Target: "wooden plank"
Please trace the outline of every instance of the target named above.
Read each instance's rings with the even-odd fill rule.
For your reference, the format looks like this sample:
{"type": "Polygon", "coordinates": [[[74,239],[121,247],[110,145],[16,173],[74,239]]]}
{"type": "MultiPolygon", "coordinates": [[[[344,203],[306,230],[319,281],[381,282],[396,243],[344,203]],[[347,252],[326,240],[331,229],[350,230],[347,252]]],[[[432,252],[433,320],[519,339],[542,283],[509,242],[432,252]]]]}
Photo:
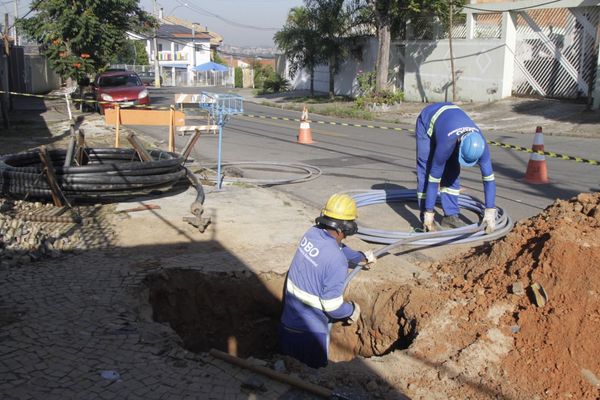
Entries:
{"type": "Polygon", "coordinates": [[[174,95],[174,102],[177,104],[207,104],[214,103],[216,99],[209,97],[204,94],[192,94],[180,93],[174,95]]]}
{"type": "Polygon", "coordinates": [[[131,133],[130,133],[127,138],[128,140],[137,152],[143,162],[147,162],[155,160],[152,157],[143,146],[139,143],[135,134],[131,133]]]}
{"type": "Polygon", "coordinates": [[[113,147],[117,148],[120,147],[120,133],[121,117],[121,113],[119,105],[117,105],[115,109],[115,124],[116,128],[115,135],[115,146],[113,147]]]}
{"type": "MultiPolygon", "coordinates": [[[[171,111],[169,110],[132,109],[124,109],[120,108],[120,125],[134,125],[157,126],[171,126],[171,111]]],[[[105,109],[105,123],[108,125],[116,125],[117,119],[117,113],[115,109],[105,109]]],[[[179,111],[175,111],[173,117],[174,126],[185,126],[185,113],[179,111]]]]}
{"type": "Polygon", "coordinates": [[[218,130],[219,126],[217,125],[185,125],[187,126],[177,127],[177,132],[202,131],[209,131],[218,130]]]}
{"type": "Polygon", "coordinates": [[[184,159],[184,162],[188,158],[192,150],[200,136],[201,131],[197,129],[196,129],[193,135],[184,149],[182,155],[184,159]]]}
{"type": "Polygon", "coordinates": [[[46,146],[42,145],[39,150],[39,154],[41,162],[44,166],[44,170],[51,190],[51,195],[55,206],[59,207],[63,206],[63,201],[64,196],[56,180],[55,172],[49,154],[48,154],[46,146]]]}
{"type": "Polygon", "coordinates": [[[75,154],[75,159],[78,166],[81,166],[83,162],[84,151],[85,147],[85,138],[84,131],[81,129],[78,130],[77,144],[75,154]]]}
{"type": "Polygon", "coordinates": [[[141,206],[125,209],[114,212],[118,214],[122,213],[135,212],[141,211],[152,210],[160,209],[162,208],[158,205],[154,204],[142,204],[141,206]]]}
{"type": "Polygon", "coordinates": [[[169,119],[170,117],[169,130],[169,134],[168,143],[169,141],[168,149],[171,153],[175,151],[175,146],[174,125],[174,108],[172,105],[170,108],[170,114],[169,119]]]}

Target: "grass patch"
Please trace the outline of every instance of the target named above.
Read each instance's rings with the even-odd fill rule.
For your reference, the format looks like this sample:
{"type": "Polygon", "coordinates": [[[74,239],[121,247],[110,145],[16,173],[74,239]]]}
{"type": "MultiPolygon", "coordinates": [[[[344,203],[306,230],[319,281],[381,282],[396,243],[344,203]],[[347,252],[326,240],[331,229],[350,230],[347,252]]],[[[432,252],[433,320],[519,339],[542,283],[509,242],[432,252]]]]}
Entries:
{"type": "Polygon", "coordinates": [[[335,96],[333,100],[327,95],[320,96],[308,96],[294,97],[289,99],[290,102],[297,103],[313,104],[336,103],[352,103],[353,99],[347,96],[335,96]]]}
{"type": "MultiPolygon", "coordinates": [[[[357,108],[356,108],[352,102],[348,102],[336,104],[325,102],[330,105],[313,104],[313,106],[307,106],[309,114],[312,114],[329,116],[352,119],[361,119],[370,121],[375,119],[375,114],[369,111],[357,108]]],[[[304,105],[289,103],[290,102],[282,103],[277,103],[264,101],[259,104],[266,106],[275,108],[303,112],[304,105]]]]}
{"type": "Polygon", "coordinates": [[[369,111],[352,107],[338,107],[340,106],[330,106],[313,110],[309,107],[309,112],[311,112],[322,115],[333,116],[342,118],[357,119],[370,120],[374,120],[374,114],[369,111]]]}

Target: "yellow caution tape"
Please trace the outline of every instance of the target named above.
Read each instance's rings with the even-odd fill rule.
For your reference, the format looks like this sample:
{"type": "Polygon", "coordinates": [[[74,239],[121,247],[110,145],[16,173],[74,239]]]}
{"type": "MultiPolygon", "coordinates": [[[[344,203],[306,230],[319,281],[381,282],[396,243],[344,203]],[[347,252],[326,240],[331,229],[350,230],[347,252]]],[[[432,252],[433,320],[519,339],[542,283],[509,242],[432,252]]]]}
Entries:
{"type": "MultiPolygon", "coordinates": [[[[534,151],[530,148],[494,141],[487,141],[488,144],[501,147],[506,149],[510,149],[529,153],[533,153],[559,159],[572,161],[592,165],[600,165],[600,161],[553,152],[545,151],[534,151]]],[[[316,121],[310,121],[318,124],[335,125],[350,127],[389,130],[399,132],[414,132],[414,130],[405,128],[384,126],[380,126],[341,122],[334,122],[318,120],[316,121]]],[[[64,99],[64,95],[40,95],[24,93],[0,91],[0,94],[7,93],[14,95],[29,97],[60,99],[64,99]]],[[[300,119],[285,117],[278,117],[265,115],[241,114],[243,116],[251,118],[267,119],[300,122],[300,119]]],[[[169,110],[173,106],[159,106],[134,105],[127,108],[137,108],[161,110],[169,110]]],[[[116,102],[112,102],[71,98],[74,103],[78,102],[102,104],[119,104],[116,102]]]]}

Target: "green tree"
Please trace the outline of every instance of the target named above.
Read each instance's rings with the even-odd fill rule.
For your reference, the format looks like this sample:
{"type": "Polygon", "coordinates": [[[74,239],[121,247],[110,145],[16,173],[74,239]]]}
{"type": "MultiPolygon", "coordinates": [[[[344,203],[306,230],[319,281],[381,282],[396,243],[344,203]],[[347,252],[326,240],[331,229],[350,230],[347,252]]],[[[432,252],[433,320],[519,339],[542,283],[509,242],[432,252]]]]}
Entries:
{"type": "Polygon", "coordinates": [[[234,72],[234,86],[237,88],[242,88],[243,86],[243,72],[241,67],[235,67],[234,72]]]}
{"type": "Polygon", "coordinates": [[[253,69],[254,73],[254,87],[258,89],[264,89],[264,82],[275,77],[276,74],[272,66],[268,65],[264,65],[257,61],[253,61],[251,64],[251,68],[253,69]]]}
{"type": "Polygon", "coordinates": [[[147,54],[144,42],[139,40],[135,40],[127,39],[124,44],[111,60],[111,64],[124,64],[147,65],[149,64],[148,54],[147,54]]]}
{"type": "Polygon", "coordinates": [[[214,62],[222,65],[229,66],[227,62],[220,56],[216,50],[212,50],[211,53],[213,63],[214,62]]]}
{"type": "Polygon", "coordinates": [[[69,78],[80,81],[88,75],[103,69],[126,44],[126,31],[135,31],[148,34],[156,24],[156,20],[139,7],[139,0],[40,0],[31,6],[36,13],[32,17],[21,19],[19,24],[26,35],[40,44],[53,69],[64,78],[69,78]]]}
{"type": "Polygon", "coordinates": [[[309,18],[313,18],[319,37],[319,46],[318,50],[319,60],[326,60],[328,64],[329,74],[329,95],[331,99],[335,96],[335,76],[344,61],[350,56],[359,52],[361,40],[364,36],[360,30],[355,25],[359,9],[356,1],[334,0],[305,0],[306,7],[308,11],[309,18]]]}
{"type": "MultiPolygon", "coordinates": [[[[388,87],[389,61],[391,39],[396,38],[403,35],[407,21],[412,20],[414,29],[424,31],[429,29],[433,17],[437,17],[447,29],[449,18],[450,2],[442,0],[361,0],[364,13],[360,14],[362,24],[374,26],[378,39],[378,49],[376,63],[376,78],[375,91],[385,91],[388,87]]],[[[465,0],[451,0],[454,5],[454,14],[458,15],[465,0]]]]}
{"type": "Polygon", "coordinates": [[[319,51],[319,42],[320,38],[315,21],[310,15],[306,7],[295,7],[290,10],[284,27],[274,35],[274,40],[277,45],[283,52],[290,64],[289,72],[292,77],[296,74],[298,70],[304,68],[308,70],[310,75],[310,95],[314,96],[314,71],[316,67],[321,61],[319,51]]]}

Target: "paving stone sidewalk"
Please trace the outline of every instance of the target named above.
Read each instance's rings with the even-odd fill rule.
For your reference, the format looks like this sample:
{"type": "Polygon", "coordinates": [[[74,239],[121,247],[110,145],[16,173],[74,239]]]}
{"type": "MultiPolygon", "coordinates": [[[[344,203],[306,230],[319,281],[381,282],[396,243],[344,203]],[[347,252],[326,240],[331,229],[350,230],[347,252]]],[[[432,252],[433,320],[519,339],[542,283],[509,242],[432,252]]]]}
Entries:
{"type": "MultiPolygon", "coordinates": [[[[170,327],[151,321],[151,310],[139,310],[139,292],[142,280],[151,271],[134,269],[118,261],[126,255],[121,253],[91,252],[0,271],[0,385],[1,399],[249,399],[257,396],[240,387],[253,373],[229,365],[206,354],[196,355],[185,350],[170,327]]],[[[267,392],[259,394],[261,399],[279,399],[289,388],[285,385],[269,381],[267,392]]]]}

